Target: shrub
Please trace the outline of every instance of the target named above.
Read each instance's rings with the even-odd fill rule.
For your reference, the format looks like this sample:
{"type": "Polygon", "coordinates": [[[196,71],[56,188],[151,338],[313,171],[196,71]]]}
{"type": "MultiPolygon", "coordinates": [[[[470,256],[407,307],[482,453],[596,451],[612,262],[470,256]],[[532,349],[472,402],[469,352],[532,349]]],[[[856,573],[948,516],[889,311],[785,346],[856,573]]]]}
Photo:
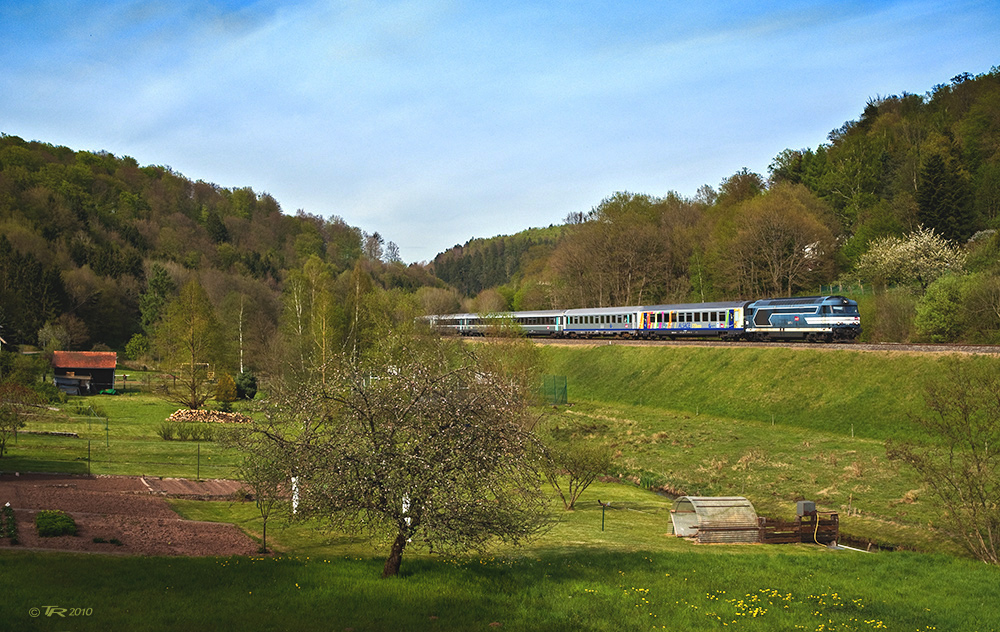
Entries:
{"type": "Polygon", "coordinates": [[[57,510],[43,510],[38,513],[35,518],[35,523],[38,534],[42,537],[54,537],[64,535],[77,535],[77,527],[75,522],[72,517],[65,513],[57,510]]]}
{"type": "Polygon", "coordinates": [[[196,441],[215,441],[215,427],[193,423],[180,423],[167,421],[161,424],[156,432],[163,440],[196,441]]]}
{"type": "Polygon", "coordinates": [[[157,435],[161,437],[161,439],[169,441],[175,439],[175,428],[173,424],[169,422],[163,422],[157,430],[157,435]]]}
{"type": "Polygon", "coordinates": [[[241,399],[253,400],[258,390],[257,378],[251,371],[243,371],[236,377],[235,384],[238,398],[241,399]]]}
{"type": "Polygon", "coordinates": [[[137,360],[149,354],[149,341],[147,337],[142,334],[135,334],[126,345],[125,352],[126,357],[131,360],[137,360]]]}
{"type": "Polygon", "coordinates": [[[2,524],[2,531],[0,531],[0,537],[7,537],[13,545],[18,543],[18,535],[15,515],[13,510],[8,501],[0,512],[0,524],[2,524]]]}
{"type": "Polygon", "coordinates": [[[237,399],[238,393],[235,381],[230,374],[221,374],[216,385],[215,399],[220,404],[222,412],[231,412],[231,403],[237,399]]]}
{"type": "Polygon", "coordinates": [[[950,342],[958,339],[964,329],[964,317],[962,306],[963,289],[965,278],[957,276],[950,275],[941,277],[929,286],[925,295],[917,306],[914,324],[917,331],[920,336],[933,342],[950,342]]]}

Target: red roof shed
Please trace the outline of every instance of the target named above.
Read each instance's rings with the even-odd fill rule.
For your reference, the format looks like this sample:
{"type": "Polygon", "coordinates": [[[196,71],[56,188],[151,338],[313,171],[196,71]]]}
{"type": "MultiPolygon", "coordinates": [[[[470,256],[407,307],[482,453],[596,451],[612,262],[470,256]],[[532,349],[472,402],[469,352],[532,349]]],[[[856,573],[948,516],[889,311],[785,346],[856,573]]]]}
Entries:
{"type": "Polygon", "coordinates": [[[56,385],[65,391],[83,394],[94,393],[114,388],[117,357],[116,352],[82,352],[54,351],[52,363],[56,385]]]}

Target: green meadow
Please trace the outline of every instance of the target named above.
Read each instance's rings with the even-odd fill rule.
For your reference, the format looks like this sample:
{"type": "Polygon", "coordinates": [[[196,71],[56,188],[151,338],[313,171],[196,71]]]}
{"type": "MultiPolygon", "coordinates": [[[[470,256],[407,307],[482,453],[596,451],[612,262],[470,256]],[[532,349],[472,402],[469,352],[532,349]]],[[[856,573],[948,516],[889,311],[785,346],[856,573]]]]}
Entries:
{"type": "MultiPolygon", "coordinates": [[[[780,350],[764,349],[638,348],[606,345],[583,348],[544,348],[547,373],[568,376],[571,406],[541,408],[541,427],[559,439],[600,442],[614,453],[614,471],[586,491],[572,513],[553,502],[549,529],[526,547],[444,559],[417,548],[407,551],[399,578],[380,580],[385,544],[327,531],[321,524],[272,518],[267,530],[271,555],[252,558],[148,558],[32,552],[4,546],[0,556],[0,630],[494,630],[994,630],[1000,629],[1000,570],[969,559],[952,542],[930,496],[911,475],[885,460],[884,437],[916,437],[907,416],[922,412],[921,383],[948,365],[944,357],[861,353],[842,348],[780,350]],[[655,490],[691,494],[748,496],[762,515],[790,517],[797,498],[815,499],[820,509],[840,511],[842,533],[859,549],[871,541],[884,549],[869,553],[807,545],[696,545],[671,536],[669,499],[655,490]]],[[[164,441],[156,431],[174,407],[145,394],[77,399],[29,423],[30,432],[77,432],[78,438],[21,434],[0,463],[3,471],[64,471],[196,477],[193,451],[200,450],[201,478],[230,476],[236,458],[212,442],[164,441]],[[92,404],[103,416],[88,414],[92,404]]],[[[252,503],[172,500],[172,507],[186,519],[232,522],[256,539],[261,537],[261,520],[252,503]]]]}
{"type": "Polygon", "coordinates": [[[16,438],[8,441],[7,452],[0,461],[0,472],[54,472],[99,475],[150,475],[189,478],[231,478],[236,457],[213,441],[166,441],[156,433],[178,406],[146,393],[134,390],[113,396],[70,397],[68,403],[55,405],[49,410],[34,416],[16,438]]]}
{"type": "MultiPolygon", "coordinates": [[[[0,629],[21,630],[450,630],[661,630],[690,631],[726,629],[759,631],[806,630],[998,630],[1000,623],[994,604],[1000,596],[998,569],[953,556],[898,552],[860,553],[807,545],[695,545],[669,535],[669,501],[634,486],[599,482],[585,493],[576,512],[554,511],[552,528],[527,548],[494,550],[487,554],[441,559],[416,550],[404,560],[400,578],[380,580],[382,560],[370,544],[343,535],[325,532],[317,524],[271,521],[267,534],[279,553],[251,558],[145,558],[27,552],[5,549],[0,556],[0,629]],[[73,618],[45,617],[46,606],[82,610],[73,618]],[[603,516],[598,503],[597,498],[612,504],[603,516]]],[[[175,508],[187,518],[229,520],[259,536],[259,519],[250,503],[173,501],[175,508]]]]}

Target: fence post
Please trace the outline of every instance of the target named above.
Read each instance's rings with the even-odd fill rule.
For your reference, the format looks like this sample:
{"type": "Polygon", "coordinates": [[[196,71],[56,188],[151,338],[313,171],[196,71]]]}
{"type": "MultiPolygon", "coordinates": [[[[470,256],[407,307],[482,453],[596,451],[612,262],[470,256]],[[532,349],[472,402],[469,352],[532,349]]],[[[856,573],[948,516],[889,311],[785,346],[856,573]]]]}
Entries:
{"type": "Polygon", "coordinates": [[[91,474],[91,442],[92,441],[88,440],[88,456],[87,460],[88,466],[88,476],[92,475],[91,474]]]}
{"type": "Polygon", "coordinates": [[[196,480],[200,480],[200,443],[198,443],[197,446],[197,471],[196,480]]]}

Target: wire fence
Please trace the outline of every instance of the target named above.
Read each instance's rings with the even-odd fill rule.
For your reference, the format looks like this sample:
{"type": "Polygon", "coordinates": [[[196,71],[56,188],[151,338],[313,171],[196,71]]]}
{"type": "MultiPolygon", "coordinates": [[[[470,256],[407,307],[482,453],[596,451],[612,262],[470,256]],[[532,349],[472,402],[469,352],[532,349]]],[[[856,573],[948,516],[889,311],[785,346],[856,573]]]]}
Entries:
{"type": "Polygon", "coordinates": [[[25,472],[51,472],[93,475],[144,475],[165,477],[202,479],[231,478],[235,475],[235,455],[214,443],[109,439],[105,437],[100,439],[63,436],[59,433],[44,433],[20,432],[7,443],[5,453],[0,460],[0,473],[25,472]]]}

